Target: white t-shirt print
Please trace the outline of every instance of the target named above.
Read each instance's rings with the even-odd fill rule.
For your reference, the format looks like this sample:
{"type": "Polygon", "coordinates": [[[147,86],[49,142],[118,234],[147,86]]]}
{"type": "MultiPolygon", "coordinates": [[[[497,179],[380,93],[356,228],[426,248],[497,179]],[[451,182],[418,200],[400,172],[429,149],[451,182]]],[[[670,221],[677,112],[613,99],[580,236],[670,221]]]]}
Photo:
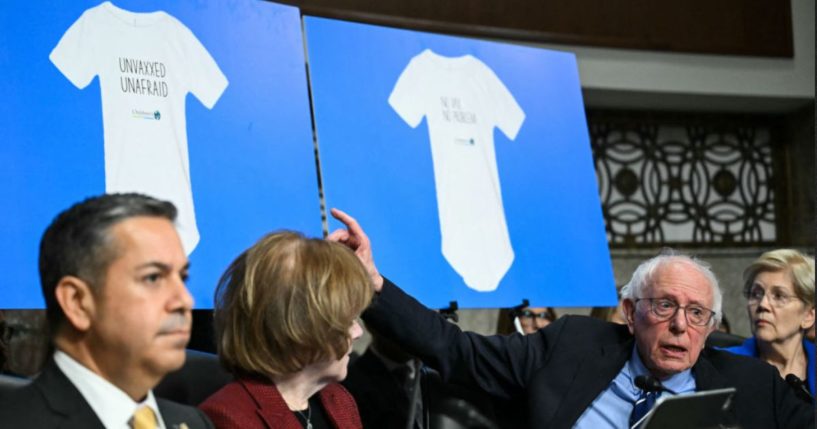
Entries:
{"type": "Polygon", "coordinates": [[[514,256],[506,224],[493,140],[493,128],[498,127],[511,141],[515,138],[525,118],[525,114],[505,86],[491,69],[478,59],[470,55],[453,58],[443,57],[427,49],[411,60],[398,79],[388,101],[392,107],[409,126],[417,127],[424,116],[428,126],[435,177],[443,256],[471,289],[486,292],[495,290],[513,262],[514,256]]]}
{"type": "Polygon", "coordinates": [[[199,242],[191,186],[186,126],[185,99],[188,92],[193,93],[209,110],[213,107],[229,83],[212,57],[188,28],[166,12],[136,13],[120,9],[108,1],[85,11],[64,34],[48,58],[72,84],[81,89],[85,88],[95,76],[99,76],[103,119],[106,192],[138,192],[171,201],[178,207],[177,228],[186,252],[190,254],[199,242]]]}

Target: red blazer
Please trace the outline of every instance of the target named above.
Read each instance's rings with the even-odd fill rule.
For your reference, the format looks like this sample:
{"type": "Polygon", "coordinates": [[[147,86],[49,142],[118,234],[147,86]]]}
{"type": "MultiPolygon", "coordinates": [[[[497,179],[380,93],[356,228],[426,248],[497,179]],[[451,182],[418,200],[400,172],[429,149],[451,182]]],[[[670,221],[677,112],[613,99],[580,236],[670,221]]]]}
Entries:
{"type": "MultiPolygon", "coordinates": [[[[224,429],[240,428],[277,429],[302,429],[301,424],[295,415],[288,407],[274,384],[247,379],[241,379],[228,384],[205,400],[199,407],[212,421],[217,428],[224,429]]],[[[321,403],[334,427],[338,429],[362,429],[362,425],[357,407],[351,394],[339,384],[334,383],[327,386],[319,392],[321,403]]]]}

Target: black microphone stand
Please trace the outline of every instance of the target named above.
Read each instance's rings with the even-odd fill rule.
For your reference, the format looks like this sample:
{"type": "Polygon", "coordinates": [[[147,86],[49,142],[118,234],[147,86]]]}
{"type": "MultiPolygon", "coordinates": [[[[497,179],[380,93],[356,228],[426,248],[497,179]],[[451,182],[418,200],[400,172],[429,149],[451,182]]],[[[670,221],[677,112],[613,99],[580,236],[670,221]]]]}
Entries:
{"type": "MultiPolygon", "coordinates": [[[[409,361],[409,363],[413,368],[414,372],[414,378],[412,382],[412,387],[409,402],[409,406],[406,427],[408,429],[413,429],[417,413],[418,404],[422,403],[421,381],[422,373],[421,375],[422,363],[419,359],[415,358],[409,361]]],[[[425,404],[423,404],[423,411],[425,411],[425,404]]]]}

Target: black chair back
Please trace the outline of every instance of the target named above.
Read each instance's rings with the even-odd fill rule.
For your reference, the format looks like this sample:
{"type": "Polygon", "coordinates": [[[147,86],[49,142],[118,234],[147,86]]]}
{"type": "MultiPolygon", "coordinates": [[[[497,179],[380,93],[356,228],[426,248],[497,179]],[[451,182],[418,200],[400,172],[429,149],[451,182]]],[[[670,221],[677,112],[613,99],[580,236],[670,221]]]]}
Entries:
{"type": "Polygon", "coordinates": [[[232,376],[219,365],[218,355],[192,350],[187,350],[185,363],[182,368],[165,376],[161,382],[153,390],[154,394],[158,397],[193,406],[198,405],[222,387],[233,380],[232,376]]]}
{"type": "Polygon", "coordinates": [[[711,347],[717,348],[721,348],[730,347],[742,344],[746,338],[739,336],[735,335],[716,330],[710,334],[706,341],[706,346],[711,347]]]}

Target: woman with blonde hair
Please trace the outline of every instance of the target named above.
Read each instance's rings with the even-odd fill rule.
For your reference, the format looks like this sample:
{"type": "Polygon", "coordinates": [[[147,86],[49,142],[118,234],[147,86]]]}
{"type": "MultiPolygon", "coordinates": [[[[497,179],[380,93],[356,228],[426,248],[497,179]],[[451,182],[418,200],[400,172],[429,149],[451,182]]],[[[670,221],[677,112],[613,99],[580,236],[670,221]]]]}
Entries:
{"type": "Polygon", "coordinates": [[[307,238],[295,232],[280,232],[267,235],[235,260],[222,277],[217,288],[214,314],[218,349],[222,365],[237,378],[199,406],[219,428],[337,428],[341,429],[362,427],[357,407],[351,395],[338,382],[345,378],[351,345],[363,332],[356,319],[371,301],[373,290],[369,276],[353,252],[339,243],[307,238]]]}
{"type": "Polygon", "coordinates": [[[753,335],[741,345],[725,349],[733,353],[757,357],[776,367],[783,378],[792,373],[801,380],[807,380],[806,385],[813,396],[815,392],[815,345],[806,338],[806,333],[815,322],[815,263],[813,258],[806,256],[795,250],[781,249],[764,253],[744,271],[744,294],[747,299],[747,306],[753,335]]]}

